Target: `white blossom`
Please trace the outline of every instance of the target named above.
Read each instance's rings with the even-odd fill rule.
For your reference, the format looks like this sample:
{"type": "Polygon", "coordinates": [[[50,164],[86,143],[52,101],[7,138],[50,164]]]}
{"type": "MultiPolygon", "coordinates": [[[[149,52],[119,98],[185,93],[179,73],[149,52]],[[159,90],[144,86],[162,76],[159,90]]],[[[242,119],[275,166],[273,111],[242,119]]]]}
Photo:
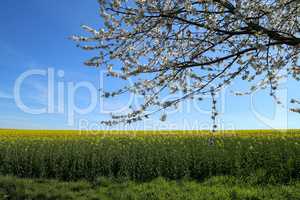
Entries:
{"type": "MultiPolygon", "coordinates": [[[[300,53],[299,21],[300,5],[299,1],[281,0],[272,1],[262,0],[224,0],[220,1],[184,0],[167,1],[155,0],[100,0],[99,5],[103,26],[98,30],[86,25],[81,26],[90,35],[84,36],[74,36],[70,38],[77,42],[82,49],[98,51],[97,55],[84,63],[89,66],[105,66],[108,70],[108,75],[117,78],[126,79],[133,78],[134,82],[133,86],[125,86],[114,92],[104,94],[105,98],[128,92],[142,95],[144,99],[140,106],[127,113],[113,115],[111,119],[102,123],[109,125],[113,125],[121,122],[130,123],[142,120],[158,112],[163,112],[182,101],[193,98],[201,99],[202,96],[209,94],[213,96],[225,86],[230,84],[236,79],[241,79],[250,83],[249,91],[236,92],[236,96],[250,94],[259,89],[270,88],[270,94],[277,102],[276,93],[281,76],[277,73],[283,69],[287,69],[288,75],[300,81],[299,53],[300,53]],[[166,102],[161,99],[161,94],[168,95],[177,95],[175,99],[166,102]],[[113,69],[122,69],[117,73],[113,69]]],[[[212,100],[212,118],[215,122],[217,114],[215,100],[212,100]]],[[[167,119],[162,114],[161,119],[167,119]]],[[[214,124],[213,130],[217,129],[214,124]]],[[[295,109],[291,111],[299,111],[295,109]]]]}

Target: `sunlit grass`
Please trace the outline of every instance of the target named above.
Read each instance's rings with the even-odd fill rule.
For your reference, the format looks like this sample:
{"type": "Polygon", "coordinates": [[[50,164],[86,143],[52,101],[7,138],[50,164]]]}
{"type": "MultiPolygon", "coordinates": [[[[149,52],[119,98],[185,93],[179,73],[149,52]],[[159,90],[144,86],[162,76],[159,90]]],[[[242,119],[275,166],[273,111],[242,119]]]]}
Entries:
{"type": "Polygon", "coordinates": [[[141,183],[125,180],[117,180],[101,177],[93,182],[82,181],[70,182],[63,182],[55,180],[37,179],[18,179],[14,177],[0,177],[0,199],[16,199],[47,200],[58,199],[81,200],[130,200],[134,199],[139,200],[198,200],[215,200],[219,199],[226,200],[232,200],[237,199],[241,200],[250,199],[254,200],[259,199],[270,199],[274,200],[293,199],[299,199],[300,193],[300,183],[296,182],[288,185],[255,185],[241,182],[233,177],[213,177],[203,182],[199,182],[188,180],[172,181],[161,178],[157,178],[149,182],[141,183]]]}

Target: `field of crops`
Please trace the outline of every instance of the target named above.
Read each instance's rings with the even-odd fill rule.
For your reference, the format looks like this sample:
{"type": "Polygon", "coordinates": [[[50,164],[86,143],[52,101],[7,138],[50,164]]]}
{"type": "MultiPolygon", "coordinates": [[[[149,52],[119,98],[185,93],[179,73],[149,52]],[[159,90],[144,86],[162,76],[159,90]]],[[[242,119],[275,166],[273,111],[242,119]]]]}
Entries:
{"type": "Polygon", "coordinates": [[[185,178],[201,181],[214,176],[232,176],[254,184],[275,183],[287,183],[300,180],[300,130],[278,131],[231,131],[216,133],[214,137],[214,144],[211,143],[211,135],[207,132],[188,131],[142,132],[120,132],[116,131],[106,132],[49,131],[0,130],[0,175],[10,175],[25,178],[46,178],[57,179],[66,181],[82,179],[92,181],[100,177],[120,177],[136,181],[149,181],[158,177],[174,180],[185,178]]]}

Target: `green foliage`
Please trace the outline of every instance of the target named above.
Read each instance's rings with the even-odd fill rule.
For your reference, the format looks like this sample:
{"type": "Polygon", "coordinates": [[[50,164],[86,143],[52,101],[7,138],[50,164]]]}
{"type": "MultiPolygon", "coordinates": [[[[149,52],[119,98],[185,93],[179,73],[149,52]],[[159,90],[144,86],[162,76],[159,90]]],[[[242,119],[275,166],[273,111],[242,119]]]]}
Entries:
{"type": "Polygon", "coordinates": [[[147,181],[162,177],[172,180],[176,180],[184,178],[197,180],[201,181],[213,176],[228,176],[237,177],[248,183],[261,185],[268,184],[288,183],[300,179],[300,138],[297,134],[289,133],[255,133],[249,131],[238,134],[232,132],[223,134],[217,133],[214,145],[209,145],[209,135],[192,132],[182,133],[158,133],[156,136],[153,132],[137,134],[119,134],[115,133],[105,134],[77,134],[58,131],[50,134],[45,131],[45,135],[32,131],[23,132],[17,131],[9,136],[9,131],[2,131],[0,138],[0,175],[12,175],[25,178],[51,178],[69,181],[83,179],[90,181],[95,185],[100,184],[108,185],[104,177],[113,177],[120,180],[147,181]]]}
{"type": "Polygon", "coordinates": [[[169,181],[163,178],[156,178],[150,182],[140,183],[129,181],[120,182],[113,179],[101,178],[101,184],[104,180],[105,184],[95,185],[89,182],[82,181],[72,182],[62,182],[44,179],[19,179],[12,177],[0,177],[0,200],[10,199],[13,200],[75,200],[134,200],[209,200],[215,200],[219,199],[226,200],[270,200],[299,199],[300,195],[300,184],[299,182],[288,185],[275,186],[273,185],[257,186],[243,182],[233,177],[219,176],[221,177],[213,177],[201,183],[187,180],[175,181],[169,181]]]}

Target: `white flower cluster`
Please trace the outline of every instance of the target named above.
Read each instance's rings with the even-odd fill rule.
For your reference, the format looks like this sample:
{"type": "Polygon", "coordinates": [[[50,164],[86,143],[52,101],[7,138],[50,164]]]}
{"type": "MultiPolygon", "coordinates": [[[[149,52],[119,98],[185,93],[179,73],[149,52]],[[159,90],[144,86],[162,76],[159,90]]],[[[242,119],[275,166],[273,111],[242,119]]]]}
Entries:
{"type": "MultiPolygon", "coordinates": [[[[278,0],[274,1],[264,0],[176,0],[172,1],[150,0],[99,0],[100,12],[103,23],[102,29],[97,30],[85,25],[81,27],[90,35],[84,36],[73,36],[72,38],[83,50],[96,50],[98,55],[85,62],[87,66],[106,67],[108,71],[107,76],[124,79],[132,78],[136,81],[133,86],[126,86],[114,92],[103,92],[104,97],[112,97],[127,92],[138,94],[144,96],[144,102],[137,108],[128,113],[120,115],[113,115],[111,120],[103,122],[108,125],[113,125],[121,122],[130,123],[142,120],[158,112],[175,107],[181,102],[187,99],[196,97],[202,100],[201,95],[211,94],[213,96],[226,85],[239,78],[245,81],[254,83],[249,92],[237,94],[248,94],[260,88],[271,87],[270,95],[276,97],[275,93],[280,77],[277,72],[287,68],[288,75],[298,79],[300,74],[299,59],[300,40],[299,35],[299,21],[300,5],[299,1],[287,0],[278,0]],[[178,94],[176,98],[166,101],[161,98],[162,94],[178,94]],[[122,72],[117,72],[113,69],[118,69],[122,72]],[[216,86],[211,90],[212,85],[216,86]]],[[[215,120],[217,113],[214,108],[216,103],[213,97],[213,106],[212,119],[215,120]]],[[[164,121],[168,118],[164,113],[160,119],[164,121]]]]}

